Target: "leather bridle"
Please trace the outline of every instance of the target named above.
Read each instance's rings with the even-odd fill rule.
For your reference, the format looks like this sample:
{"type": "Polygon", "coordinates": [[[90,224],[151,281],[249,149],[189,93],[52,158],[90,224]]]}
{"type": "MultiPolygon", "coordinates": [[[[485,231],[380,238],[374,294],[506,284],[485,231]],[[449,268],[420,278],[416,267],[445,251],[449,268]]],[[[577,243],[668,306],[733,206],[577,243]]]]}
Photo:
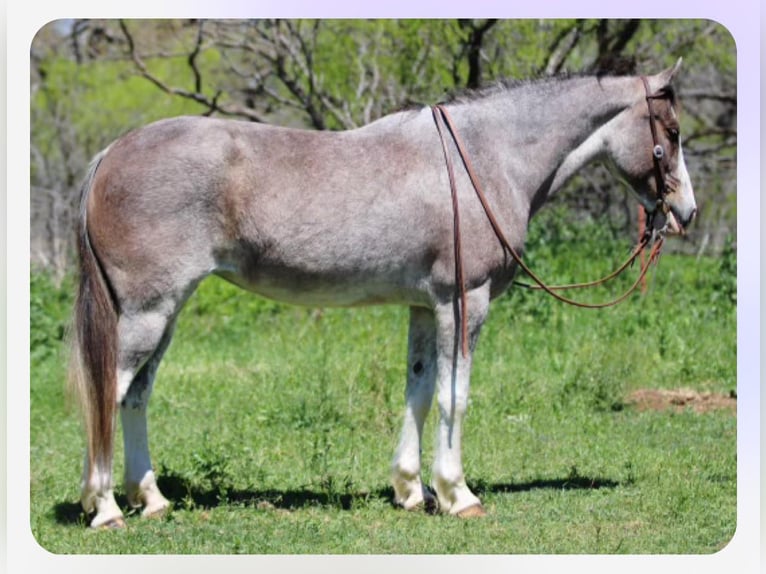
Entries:
{"type": "Polygon", "coordinates": [[[662,91],[655,93],[651,93],[648,80],[645,76],[640,76],[645,89],[646,95],[646,99],[649,115],[649,122],[653,143],[652,153],[654,174],[656,185],[656,209],[649,214],[650,219],[648,223],[650,224],[657,210],[662,210],[666,215],[670,209],[666,199],[667,192],[666,183],[666,174],[663,160],[665,156],[665,150],[658,138],[658,133],[653,105],[654,99],[663,99],[668,97],[667,93],[662,91]]]}
{"type": "Polygon", "coordinates": [[[453,164],[445,136],[444,124],[448,128],[473,187],[490,224],[504,251],[508,252],[525,273],[537,284],[528,287],[543,290],[559,301],[582,308],[606,308],[620,303],[633,293],[643,280],[651,264],[658,260],[665,237],[660,233],[653,244],[647,261],[641,264],[641,269],[637,279],[625,293],[610,301],[599,303],[589,303],[579,302],[563,296],[555,291],[591,287],[602,284],[616,277],[632,264],[654,237],[651,222],[658,208],[666,213],[669,208],[665,200],[666,191],[664,166],[662,162],[665,152],[657,137],[657,129],[654,117],[652,100],[667,97],[665,93],[650,94],[647,78],[641,76],[646,92],[646,99],[649,110],[650,126],[653,142],[652,152],[657,190],[657,208],[649,214],[646,229],[627,261],[615,271],[603,278],[590,282],[565,285],[550,286],[543,282],[524,262],[521,257],[505,236],[488,203],[461,139],[445,106],[441,104],[432,106],[432,113],[439,134],[446,163],[452,196],[455,269],[455,279],[459,293],[461,333],[461,349],[464,357],[468,356],[467,307],[467,296],[463,265],[458,196],[453,164]]]}

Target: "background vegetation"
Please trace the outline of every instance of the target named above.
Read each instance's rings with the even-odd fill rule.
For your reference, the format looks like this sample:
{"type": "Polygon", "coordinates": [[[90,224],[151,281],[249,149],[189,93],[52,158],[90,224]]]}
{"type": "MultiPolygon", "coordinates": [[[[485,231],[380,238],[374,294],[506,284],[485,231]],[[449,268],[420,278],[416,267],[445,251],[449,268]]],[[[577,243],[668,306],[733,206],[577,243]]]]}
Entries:
{"type": "MultiPolygon", "coordinates": [[[[32,157],[31,396],[31,527],[40,545],[55,553],[708,553],[725,547],[736,527],[736,58],[733,42],[725,29],[709,21],[490,20],[420,21],[81,21],[57,21],[40,30],[32,46],[32,157]],[[514,289],[494,303],[477,352],[465,438],[465,462],[468,479],[489,510],[488,518],[470,522],[394,510],[387,474],[403,410],[407,310],[393,307],[315,310],[286,306],[248,295],[215,278],[204,282],[182,313],[175,340],[161,366],[150,412],[152,451],[162,488],[175,507],[163,520],[146,522],[131,514],[124,532],[89,533],[77,502],[83,443],[79,425],[65,398],[63,342],[73,293],[71,237],[79,183],[90,156],[122,133],[154,119],[182,113],[207,114],[321,129],[345,129],[415,102],[433,103],[452,90],[474,87],[506,76],[525,77],[564,72],[653,72],[673,63],[680,54],[686,60],[678,83],[686,155],[702,212],[689,237],[672,240],[645,296],[636,296],[616,309],[594,312],[569,309],[536,292],[514,289]],[[680,391],[668,400],[647,404],[643,392],[680,391]]],[[[578,177],[533,222],[526,251],[531,265],[544,276],[562,282],[599,276],[624,257],[634,236],[635,206],[602,168],[595,166],[578,177]]],[[[424,452],[427,481],[434,419],[430,418],[424,452]]],[[[115,477],[122,476],[122,458],[118,443],[115,477]]]]}

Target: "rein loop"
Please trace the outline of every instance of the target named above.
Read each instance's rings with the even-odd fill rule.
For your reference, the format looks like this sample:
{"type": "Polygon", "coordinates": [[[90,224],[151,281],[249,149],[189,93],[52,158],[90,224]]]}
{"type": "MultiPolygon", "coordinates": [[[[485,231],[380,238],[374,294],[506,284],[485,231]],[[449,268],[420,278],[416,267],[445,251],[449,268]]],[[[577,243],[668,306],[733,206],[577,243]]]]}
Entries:
{"type": "MultiPolygon", "coordinates": [[[[651,264],[659,258],[664,238],[661,234],[653,244],[646,264],[642,264],[639,276],[626,292],[612,300],[600,303],[590,303],[580,302],[561,295],[555,291],[591,287],[605,283],[621,273],[641,254],[652,238],[651,228],[647,225],[647,232],[643,234],[628,260],[615,271],[604,278],[586,283],[552,286],[547,285],[526,265],[518,253],[506,238],[486,198],[461,139],[447,110],[443,104],[432,105],[432,112],[442,145],[450,183],[453,204],[454,232],[455,271],[460,300],[461,330],[461,347],[464,358],[468,355],[467,310],[466,288],[463,267],[458,197],[453,165],[444,133],[443,124],[447,126],[470,180],[489,222],[503,249],[508,252],[525,273],[537,284],[528,288],[542,289],[557,300],[577,307],[594,309],[613,306],[625,300],[642,282],[651,264]]],[[[655,177],[662,177],[662,169],[655,154],[655,177]]],[[[653,139],[656,143],[656,128],[652,120],[651,125],[653,139]]],[[[648,84],[644,81],[647,91],[647,103],[650,98],[648,84]]],[[[664,194],[660,192],[658,186],[658,195],[663,195],[661,199],[664,203],[664,194]]]]}

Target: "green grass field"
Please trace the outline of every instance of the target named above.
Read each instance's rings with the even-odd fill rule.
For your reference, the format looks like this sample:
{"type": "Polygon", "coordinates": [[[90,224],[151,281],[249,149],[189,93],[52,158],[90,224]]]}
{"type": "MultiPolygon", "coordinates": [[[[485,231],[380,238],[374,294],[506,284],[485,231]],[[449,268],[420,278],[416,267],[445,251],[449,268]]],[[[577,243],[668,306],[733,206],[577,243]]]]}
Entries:
{"type": "MultiPolygon", "coordinates": [[[[730,398],[736,391],[736,259],[731,250],[719,259],[665,255],[645,297],[637,295],[612,310],[592,311],[568,308],[540,294],[516,289],[494,302],[475,357],[463,459],[470,486],[483,500],[489,516],[471,521],[394,509],[388,473],[404,406],[407,310],[394,307],[314,310],[280,305],[252,296],[216,279],[206,280],[183,311],[175,338],[159,372],[149,414],[151,450],[160,486],[174,507],[163,519],[148,520],[129,513],[125,530],[95,532],[88,529],[78,504],[83,442],[78,421],[64,396],[63,332],[69,310],[71,282],[56,290],[42,274],[31,277],[31,528],[40,545],[53,553],[338,554],[714,553],[726,545],[736,529],[736,415],[733,407],[697,409],[702,400],[674,401],[645,408],[630,399],[636,391],[686,389],[689,396],[730,398]]],[[[593,229],[574,230],[574,241],[562,241],[553,225],[530,239],[529,262],[545,276],[563,281],[593,277],[606,271],[628,246],[577,239],[592,236],[593,229]]],[[[434,412],[425,433],[425,480],[429,480],[434,412]]],[[[122,480],[122,452],[119,440],[114,475],[122,480]]],[[[118,502],[126,503],[118,484],[118,502]]]]}

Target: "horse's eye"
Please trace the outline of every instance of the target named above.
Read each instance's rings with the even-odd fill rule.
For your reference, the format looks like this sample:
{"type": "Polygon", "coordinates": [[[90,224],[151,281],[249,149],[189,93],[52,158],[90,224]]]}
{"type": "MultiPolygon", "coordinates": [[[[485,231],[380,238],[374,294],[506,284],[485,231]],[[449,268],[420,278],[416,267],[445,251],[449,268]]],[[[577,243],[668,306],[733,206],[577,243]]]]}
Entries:
{"type": "Polygon", "coordinates": [[[679,137],[679,129],[677,128],[669,128],[668,130],[668,134],[671,139],[675,141],[677,141],[679,137]]]}

